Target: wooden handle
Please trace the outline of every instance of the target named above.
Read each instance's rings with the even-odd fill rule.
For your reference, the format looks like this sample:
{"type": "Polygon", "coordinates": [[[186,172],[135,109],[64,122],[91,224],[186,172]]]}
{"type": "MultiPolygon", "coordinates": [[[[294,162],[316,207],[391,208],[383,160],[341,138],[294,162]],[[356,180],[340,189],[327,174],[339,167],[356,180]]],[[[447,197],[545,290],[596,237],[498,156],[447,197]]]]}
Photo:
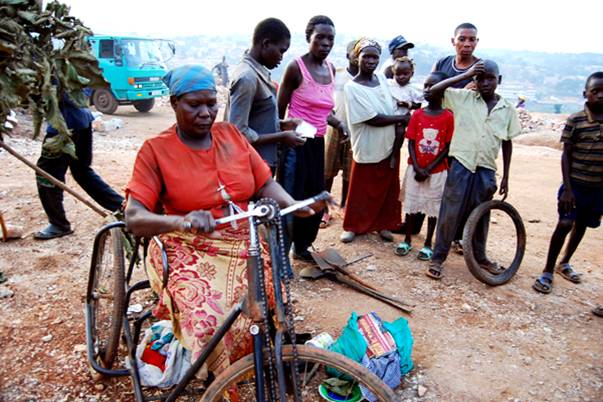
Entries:
{"type": "Polygon", "coordinates": [[[0,140],[0,147],[6,150],[6,151],[31,168],[39,175],[47,179],[54,185],[58,187],[67,192],[90,208],[97,213],[102,217],[106,217],[108,214],[104,211],[84,198],[82,196],[48,173],[34,164],[18,153],[11,147],[4,142],[5,141],[0,140]]]}

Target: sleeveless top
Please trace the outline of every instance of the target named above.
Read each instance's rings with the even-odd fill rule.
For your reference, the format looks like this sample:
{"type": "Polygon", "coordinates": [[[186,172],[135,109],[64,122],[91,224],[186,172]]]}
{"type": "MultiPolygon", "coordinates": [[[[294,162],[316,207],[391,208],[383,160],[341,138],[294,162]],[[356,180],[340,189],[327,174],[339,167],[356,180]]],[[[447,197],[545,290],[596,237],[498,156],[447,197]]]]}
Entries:
{"type": "Polygon", "coordinates": [[[330,84],[322,84],[315,81],[300,56],[296,60],[302,74],[303,79],[299,87],[293,91],[290,102],[288,112],[288,117],[293,118],[299,118],[304,120],[317,128],[316,137],[323,137],[327,130],[327,118],[335,106],[334,97],[335,83],[332,66],[330,62],[326,61],[328,68],[331,80],[330,84]]]}
{"type": "MultiPolygon", "coordinates": [[[[451,55],[441,59],[436,62],[434,71],[439,71],[443,72],[447,74],[449,78],[462,74],[467,71],[476,63],[482,59],[477,58],[472,65],[465,69],[458,68],[455,64],[455,56],[451,55]]],[[[450,87],[457,88],[463,88],[474,79],[472,78],[468,78],[453,85],[450,87]]]]}

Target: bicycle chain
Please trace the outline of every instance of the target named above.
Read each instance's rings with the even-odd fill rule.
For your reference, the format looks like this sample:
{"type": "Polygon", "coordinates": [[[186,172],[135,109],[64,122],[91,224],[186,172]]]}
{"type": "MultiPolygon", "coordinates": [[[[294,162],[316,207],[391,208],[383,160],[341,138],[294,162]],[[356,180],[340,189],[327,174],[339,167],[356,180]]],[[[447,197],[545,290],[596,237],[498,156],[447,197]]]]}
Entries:
{"type": "Polygon", "coordinates": [[[276,401],[276,387],[275,383],[276,379],[275,362],[273,361],[274,355],[274,350],[269,332],[269,316],[268,299],[266,294],[265,283],[264,265],[261,251],[260,250],[261,246],[259,240],[259,235],[258,228],[261,222],[258,218],[254,218],[253,221],[255,228],[256,241],[258,245],[257,263],[258,271],[258,283],[260,290],[260,297],[263,309],[264,341],[265,345],[268,349],[268,355],[269,377],[267,380],[269,384],[270,398],[271,401],[276,401]]]}
{"type": "MultiPolygon", "coordinates": [[[[282,268],[279,273],[279,275],[284,285],[287,300],[285,304],[286,327],[291,343],[293,355],[293,359],[292,363],[294,371],[294,389],[296,401],[301,401],[300,391],[299,387],[301,383],[298,363],[299,357],[296,342],[296,334],[294,326],[294,319],[291,292],[291,277],[286,269],[289,263],[288,257],[285,252],[285,241],[281,215],[279,206],[273,199],[264,199],[260,201],[271,205],[275,212],[274,217],[267,222],[273,231],[276,227],[277,233],[278,248],[277,252],[281,259],[280,264],[282,268]]],[[[273,270],[278,265],[273,262],[273,270]]],[[[281,284],[274,284],[275,287],[281,284]]]]}

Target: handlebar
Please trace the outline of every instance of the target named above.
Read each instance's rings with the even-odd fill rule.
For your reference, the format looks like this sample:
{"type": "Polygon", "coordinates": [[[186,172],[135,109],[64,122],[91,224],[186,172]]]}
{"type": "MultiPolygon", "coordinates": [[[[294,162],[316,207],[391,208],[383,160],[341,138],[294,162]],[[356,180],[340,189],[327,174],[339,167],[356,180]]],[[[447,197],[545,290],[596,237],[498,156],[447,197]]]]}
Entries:
{"type": "MultiPolygon", "coordinates": [[[[216,220],[216,225],[220,225],[249,218],[249,217],[270,218],[277,212],[269,205],[263,204],[255,205],[251,202],[247,211],[221,218],[216,220]]],[[[318,201],[329,200],[330,194],[326,191],[323,192],[315,196],[296,203],[290,206],[280,210],[280,215],[283,216],[294,212],[300,209],[308,206],[318,201]]]]}

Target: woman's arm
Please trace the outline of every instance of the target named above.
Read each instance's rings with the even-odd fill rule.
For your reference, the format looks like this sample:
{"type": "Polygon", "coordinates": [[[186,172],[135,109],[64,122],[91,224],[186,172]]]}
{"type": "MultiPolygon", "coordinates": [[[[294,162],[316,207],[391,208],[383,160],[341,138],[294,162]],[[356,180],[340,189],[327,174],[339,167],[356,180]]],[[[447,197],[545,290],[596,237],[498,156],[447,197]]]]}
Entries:
{"type": "MultiPolygon", "coordinates": [[[[270,178],[258,192],[257,195],[260,198],[270,198],[275,200],[281,208],[285,208],[298,202],[290,196],[277,182],[270,178]]],[[[303,208],[295,212],[294,215],[301,217],[307,217],[313,215],[318,211],[324,209],[326,205],[326,201],[319,201],[307,207],[303,208]]],[[[331,200],[327,200],[327,202],[334,202],[331,200]]]]}
{"type": "Polygon", "coordinates": [[[284,120],[287,108],[290,103],[293,91],[298,88],[301,83],[303,78],[297,62],[294,59],[287,67],[283,78],[279,88],[277,101],[278,105],[279,118],[284,120]]]}
{"type": "Polygon", "coordinates": [[[210,232],[214,230],[216,225],[212,215],[209,211],[195,211],[191,212],[185,216],[167,215],[157,214],[150,211],[141,203],[132,197],[129,197],[125,212],[126,223],[128,230],[132,232],[135,236],[148,237],[163,233],[175,231],[210,232]]]}
{"type": "Polygon", "coordinates": [[[410,114],[400,115],[391,115],[377,114],[377,115],[363,123],[376,127],[383,127],[395,124],[407,125],[410,118],[410,114]]]}

